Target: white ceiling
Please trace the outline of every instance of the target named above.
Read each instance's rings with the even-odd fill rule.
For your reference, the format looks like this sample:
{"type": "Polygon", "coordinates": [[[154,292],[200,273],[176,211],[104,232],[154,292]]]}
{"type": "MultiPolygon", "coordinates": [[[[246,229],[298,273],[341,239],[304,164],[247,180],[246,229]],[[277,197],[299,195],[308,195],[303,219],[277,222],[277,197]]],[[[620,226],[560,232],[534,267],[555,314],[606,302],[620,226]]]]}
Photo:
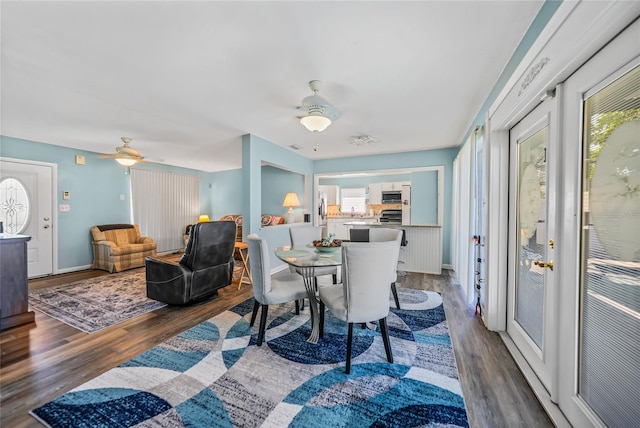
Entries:
{"type": "Polygon", "coordinates": [[[283,2],[151,2],[8,2],[1,2],[1,135],[92,151],[112,153],[123,135],[134,139],[131,145],[152,161],[207,171],[241,168],[241,135],[251,133],[281,146],[302,145],[298,152],[307,158],[318,159],[453,147],[460,144],[511,55],[544,2],[526,1],[319,2],[315,1],[283,2]],[[342,117],[320,134],[311,133],[298,122],[296,108],[304,97],[312,94],[307,82],[314,79],[324,82],[320,95],[342,111],[342,117]],[[352,135],[368,134],[380,141],[373,145],[357,146],[349,143],[352,135]]]}

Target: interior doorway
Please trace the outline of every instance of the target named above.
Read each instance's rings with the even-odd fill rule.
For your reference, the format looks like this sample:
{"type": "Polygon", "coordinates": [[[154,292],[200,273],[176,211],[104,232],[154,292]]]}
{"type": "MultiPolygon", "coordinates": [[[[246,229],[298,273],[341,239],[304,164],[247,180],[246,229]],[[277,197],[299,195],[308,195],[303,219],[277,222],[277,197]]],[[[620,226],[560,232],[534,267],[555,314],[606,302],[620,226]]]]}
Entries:
{"type": "Polygon", "coordinates": [[[15,234],[32,236],[27,249],[28,277],[35,277],[53,274],[54,246],[54,218],[55,210],[53,204],[54,189],[55,165],[40,163],[31,163],[14,160],[2,159],[0,163],[0,220],[3,224],[4,234],[15,234]]]}

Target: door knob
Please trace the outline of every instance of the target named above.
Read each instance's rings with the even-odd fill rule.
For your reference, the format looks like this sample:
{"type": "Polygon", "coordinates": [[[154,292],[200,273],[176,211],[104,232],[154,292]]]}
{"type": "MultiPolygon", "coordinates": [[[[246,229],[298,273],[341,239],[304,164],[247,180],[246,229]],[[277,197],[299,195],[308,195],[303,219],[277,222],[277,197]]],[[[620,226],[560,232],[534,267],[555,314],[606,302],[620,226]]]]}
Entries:
{"type": "Polygon", "coordinates": [[[533,263],[537,266],[544,268],[548,267],[551,271],[553,271],[554,263],[553,261],[545,262],[539,261],[537,260],[533,263]]]}
{"type": "Polygon", "coordinates": [[[50,220],[49,217],[44,217],[43,220],[45,221],[49,221],[50,220]]]}

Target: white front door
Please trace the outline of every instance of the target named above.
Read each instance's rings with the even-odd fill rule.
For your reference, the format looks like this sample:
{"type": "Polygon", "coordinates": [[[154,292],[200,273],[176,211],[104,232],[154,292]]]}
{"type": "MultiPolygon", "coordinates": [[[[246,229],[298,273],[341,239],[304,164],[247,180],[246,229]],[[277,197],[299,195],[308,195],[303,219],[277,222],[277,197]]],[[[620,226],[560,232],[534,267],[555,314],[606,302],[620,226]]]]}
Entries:
{"type": "Polygon", "coordinates": [[[555,196],[553,151],[554,141],[555,100],[551,99],[544,102],[510,130],[509,259],[507,332],[548,392],[552,393],[555,358],[555,334],[553,319],[554,272],[553,268],[555,247],[554,236],[555,213],[554,204],[555,196]]]}
{"type": "Polygon", "coordinates": [[[27,256],[28,264],[28,276],[32,277],[48,275],[53,273],[53,217],[54,209],[52,201],[53,195],[53,166],[2,160],[0,164],[0,216],[5,234],[15,234],[28,235],[32,237],[28,244],[27,256]]]}

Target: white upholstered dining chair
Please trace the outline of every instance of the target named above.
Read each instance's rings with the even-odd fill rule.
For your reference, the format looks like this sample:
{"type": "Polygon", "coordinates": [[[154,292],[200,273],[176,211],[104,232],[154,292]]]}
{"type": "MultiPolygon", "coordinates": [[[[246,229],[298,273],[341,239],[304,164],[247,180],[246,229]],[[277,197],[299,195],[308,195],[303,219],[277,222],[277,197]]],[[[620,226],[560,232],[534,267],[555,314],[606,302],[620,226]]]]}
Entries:
{"type": "Polygon", "coordinates": [[[320,299],[320,332],[323,332],[324,313],[325,307],[337,318],[348,323],[348,330],[345,372],[349,375],[351,364],[351,354],[353,331],[353,324],[378,321],[384,344],[387,360],[392,363],[393,359],[386,319],[389,312],[389,297],[390,287],[395,274],[400,247],[395,240],[385,242],[351,242],[342,244],[342,283],[320,287],[318,291],[320,299]]]}
{"type": "Polygon", "coordinates": [[[285,272],[272,279],[270,272],[270,261],[268,245],[265,239],[254,234],[247,236],[250,270],[253,283],[254,305],[250,323],[251,328],[255,321],[260,306],[262,310],[257,341],[257,346],[261,346],[265,334],[268,306],[274,304],[280,304],[295,301],[296,314],[299,314],[299,301],[307,297],[307,293],[302,276],[294,272],[285,272]]]}
{"type": "MultiPolygon", "coordinates": [[[[403,231],[399,229],[372,227],[374,228],[350,229],[350,238],[351,242],[378,242],[393,241],[397,242],[399,248],[401,247],[403,238],[403,231]]],[[[391,285],[391,289],[397,309],[401,309],[396,286],[397,278],[397,267],[391,285]]],[[[395,261],[397,265],[399,258],[399,251],[395,261]]]]}

